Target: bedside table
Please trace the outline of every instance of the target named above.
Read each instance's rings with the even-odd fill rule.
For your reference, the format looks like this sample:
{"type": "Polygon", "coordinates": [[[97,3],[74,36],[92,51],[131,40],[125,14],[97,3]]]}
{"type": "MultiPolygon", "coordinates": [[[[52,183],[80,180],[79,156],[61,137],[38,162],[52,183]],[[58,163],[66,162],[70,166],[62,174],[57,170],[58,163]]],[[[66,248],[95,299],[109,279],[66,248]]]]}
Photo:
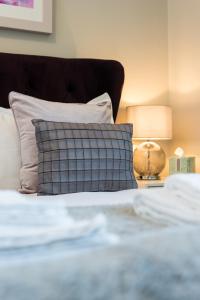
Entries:
{"type": "Polygon", "coordinates": [[[165,179],[166,178],[162,178],[159,180],[141,180],[137,179],[138,189],[145,188],[158,188],[163,187],[165,179]]]}

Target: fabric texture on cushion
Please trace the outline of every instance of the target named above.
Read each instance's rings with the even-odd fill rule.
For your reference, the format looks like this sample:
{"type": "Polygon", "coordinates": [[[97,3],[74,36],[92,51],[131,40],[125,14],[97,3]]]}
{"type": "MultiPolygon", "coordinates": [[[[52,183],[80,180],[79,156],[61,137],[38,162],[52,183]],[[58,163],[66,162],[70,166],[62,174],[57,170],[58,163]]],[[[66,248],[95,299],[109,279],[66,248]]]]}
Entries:
{"type": "Polygon", "coordinates": [[[35,131],[31,121],[33,119],[42,119],[51,121],[88,123],[109,123],[113,122],[112,113],[112,104],[109,95],[106,93],[92,100],[86,104],[70,103],[50,102],[14,92],[9,93],[9,102],[13,112],[19,133],[20,139],[21,152],[22,166],[20,170],[20,182],[21,186],[20,191],[24,193],[33,193],[37,192],[38,178],[38,156],[35,138],[35,131]]]}
{"type": "Polygon", "coordinates": [[[20,187],[19,174],[21,161],[20,156],[20,146],[18,133],[14,118],[11,109],[7,109],[0,107],[0,157],[1,161],[0,168],[0,189],[17,189],[20,187]]]}
{"type": "Polygon", "coordinates": [[[74,123],[52,122],[41,120],[32,120],[36,130],[36,137],[39,153],[39,165],[38,172],[39,178],[38,195],[51,195],[81,192],[117,191],[122,190],[136,188],[137,184],[133,174],[132,128],[132,124],[121,124],[117,125],[109,124],[84,124],[74,123]]]}

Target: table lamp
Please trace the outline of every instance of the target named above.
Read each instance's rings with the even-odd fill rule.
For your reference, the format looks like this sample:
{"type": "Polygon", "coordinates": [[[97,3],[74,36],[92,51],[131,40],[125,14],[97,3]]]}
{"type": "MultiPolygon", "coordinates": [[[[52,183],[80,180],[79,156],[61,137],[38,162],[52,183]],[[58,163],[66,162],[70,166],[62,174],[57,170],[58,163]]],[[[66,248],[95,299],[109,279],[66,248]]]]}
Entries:
{"type": "Polygon", "coordinates": [[[134,155],[134,169],[139,175],[138,179],[149,180],[159,180],[159,174],[165,168],[166,157],[165,153],[159,144],[153,141],[156,140],[168,140],[172,139],[172,109],[168,106],[146,106],[140,105],[142,106],[133,106],[127,107],[127,118],[128,122],[133,124],[133,140],[140,140],[144,141],[135,148],[134,155]]]}

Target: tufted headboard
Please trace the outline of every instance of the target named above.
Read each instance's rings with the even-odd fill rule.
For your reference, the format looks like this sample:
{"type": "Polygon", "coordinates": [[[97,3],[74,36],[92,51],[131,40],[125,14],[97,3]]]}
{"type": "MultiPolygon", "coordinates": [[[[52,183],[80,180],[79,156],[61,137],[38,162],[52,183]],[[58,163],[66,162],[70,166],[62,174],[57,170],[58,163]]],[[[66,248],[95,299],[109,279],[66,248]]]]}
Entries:
{"type": "Polygon", "coordinates": [[[107,92],[112,98],[114,119],[116,118],[124,80],[124,70],[122,66],[119,62],[112,60],[88,59],[69,59],[49,57],[15,54],[0,53],[0,106],[5,107],[9,107],[8,100],[8,95],[10,91],[14,91],[50,101],[69,102],[75,102],[84,103],[93,98],[107,92]]]}

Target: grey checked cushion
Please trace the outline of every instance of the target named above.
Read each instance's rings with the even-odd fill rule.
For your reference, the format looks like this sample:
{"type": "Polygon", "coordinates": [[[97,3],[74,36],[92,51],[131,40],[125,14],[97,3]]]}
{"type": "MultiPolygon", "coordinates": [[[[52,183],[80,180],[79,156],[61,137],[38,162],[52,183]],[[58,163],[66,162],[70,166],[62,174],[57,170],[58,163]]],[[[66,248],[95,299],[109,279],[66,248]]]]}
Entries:
{"type": "Polygon", "coordinates": [[[80,192],[116,191],[138,187],[133,174],[132,134],[132,125],[128,124],[112,125],[114,124],[87,124],[73,123],[53,122],[41,120],[33,120],[32,122],[35,127],[36,133],[36,137],[39,155],[39,171],[38,169],[39,178],[38,195],[49,195],[80,192]]]}

